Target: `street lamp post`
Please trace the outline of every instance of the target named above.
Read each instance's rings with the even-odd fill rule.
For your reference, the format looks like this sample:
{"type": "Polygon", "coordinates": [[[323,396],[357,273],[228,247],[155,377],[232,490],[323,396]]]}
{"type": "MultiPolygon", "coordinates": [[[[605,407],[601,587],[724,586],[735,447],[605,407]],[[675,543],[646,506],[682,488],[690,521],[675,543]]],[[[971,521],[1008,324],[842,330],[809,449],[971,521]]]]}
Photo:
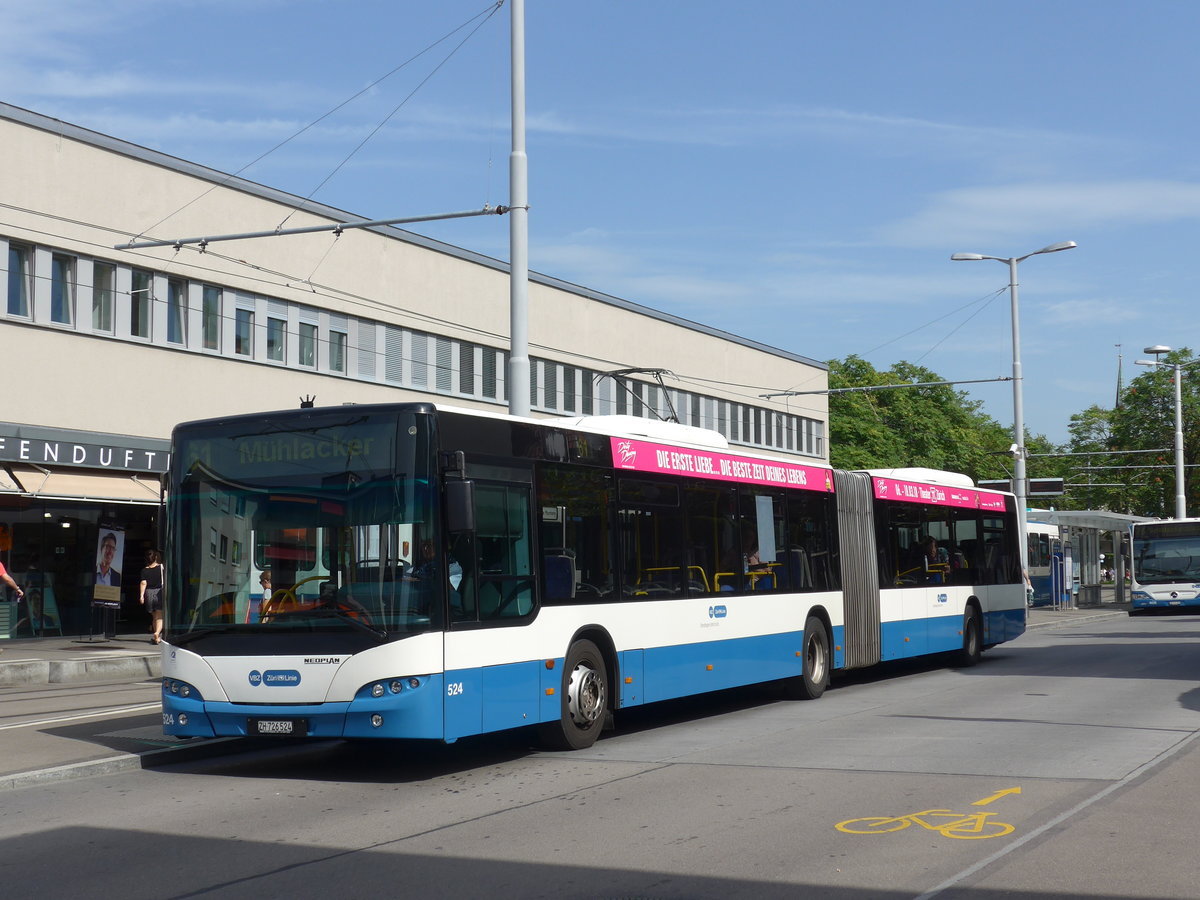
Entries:
{"type": "Polygon", "coordinates": [[[1174,421],[1175,489],[1175,517],[1179,519],[1186,518],[1186,510],[1182,413],[1182,392],[1181,385],[1183,368],[1200,362],[1196,360],[1186,363],[1165,363],[1160,358],[1170,352],[1170,348],[1162,345],[1143,348],[1146,354],[1155,356],[1153,360],[1136,360],[1137,365],[1170,367],[1174,373],[1174,421]]]}
{"type": "Polygon", "coordinates": [[[1020,348],[1019,308],[1018,295],[1018,264],[1032,256],[1072,249],[1077,246],[1076,242],[1068,241],[1053,244],[1019,257],[1005,258],[973,253],[956,253],[951,256],[952,261],[993,260],[1008,264],[1009,269],[1013,367],[1014,459],[1014,482],[1020,539],[1020,557],[1023,571],[1027,570],[1026,510],[1027,502],[1026,455],[1023,414],[1023,387],[1020,348]]]}

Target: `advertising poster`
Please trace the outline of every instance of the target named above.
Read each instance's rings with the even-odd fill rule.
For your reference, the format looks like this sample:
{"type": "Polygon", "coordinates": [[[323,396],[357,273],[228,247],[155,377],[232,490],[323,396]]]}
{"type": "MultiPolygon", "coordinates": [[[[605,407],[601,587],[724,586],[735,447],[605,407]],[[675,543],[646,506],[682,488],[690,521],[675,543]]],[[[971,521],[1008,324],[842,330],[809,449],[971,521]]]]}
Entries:
{"type": "Polygon", "coordinates": [[[125,534],[123,529],[110,525],[101,525],[97,541],[92,606],[110,609],[119,609],[121,604],[121,573],[117,567],[123,558],[125,534]]]}

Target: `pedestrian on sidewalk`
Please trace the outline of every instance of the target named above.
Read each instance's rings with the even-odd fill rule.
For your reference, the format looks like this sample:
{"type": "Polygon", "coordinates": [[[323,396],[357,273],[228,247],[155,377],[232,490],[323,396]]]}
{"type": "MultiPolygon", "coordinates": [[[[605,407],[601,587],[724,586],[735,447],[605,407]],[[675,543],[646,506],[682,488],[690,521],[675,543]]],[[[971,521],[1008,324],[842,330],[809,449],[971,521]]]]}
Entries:
{"type": "MultiPolygon", "coordinates": [[[[9,586],[12,590],[16,592],[18,601],[26,596],[23,590],[8,573],[2,562],[0,562],[0,580],[9,586]]],[[[1,647],[0,652],[3,652],[1,647]]]]}
{"type": "Polygon", "coordinates": [[[152,643],[160,644],[163,625],[162,596],[164,570],[161,554],[158,550],[153,549],[147,552],[147,566],[142,569],[140,585],[140,602],[144,605],[152,620],[152,643]]]}
{"type": "Polygon", "coordinates": [[[7,584],[12,590],[16,592],[18,600],[22,599],[25,595],[23,590],[8,573],[2,562],[0,562],[0,580],[7,584]]]}

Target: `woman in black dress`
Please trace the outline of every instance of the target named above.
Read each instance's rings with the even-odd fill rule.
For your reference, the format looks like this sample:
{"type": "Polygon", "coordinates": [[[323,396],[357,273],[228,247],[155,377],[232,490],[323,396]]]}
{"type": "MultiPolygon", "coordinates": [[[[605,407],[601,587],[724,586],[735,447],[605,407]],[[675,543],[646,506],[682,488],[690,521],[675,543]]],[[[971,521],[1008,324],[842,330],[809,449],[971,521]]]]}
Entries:
{"type": "Polygon", "coordinates": [[[140,585],[140,601],[151,615],[152,621],[152,642],[156,644],[160,643],[163,626],[162,598],[163,580],[163,569],[160,552],[155,549],[147,552],[147,566],[142,569],[140,585]]]}

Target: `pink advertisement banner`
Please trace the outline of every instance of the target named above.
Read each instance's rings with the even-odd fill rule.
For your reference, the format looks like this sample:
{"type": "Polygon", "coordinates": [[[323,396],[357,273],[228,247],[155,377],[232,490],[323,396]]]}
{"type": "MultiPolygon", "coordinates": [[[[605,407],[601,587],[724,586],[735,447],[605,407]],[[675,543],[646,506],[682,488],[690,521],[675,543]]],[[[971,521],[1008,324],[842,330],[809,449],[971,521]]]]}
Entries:
{"type": "Polygon", "coordinates": [[[610,437],[614,467],[648,473],[680,474],[709,479],[781,487],[833,492],[832,470],[775,460],[752,459],[717,451],[680,447],[633,439],[610,437]]]}
{"type": "Polygon", "coordinates": [[[980,489],[918,483],[883,477],[873,477],[874,494],[877,499],[906,501],[926,504],[998,511],[1002,512],[1005,508],[1005,495],[980,489]]]}

